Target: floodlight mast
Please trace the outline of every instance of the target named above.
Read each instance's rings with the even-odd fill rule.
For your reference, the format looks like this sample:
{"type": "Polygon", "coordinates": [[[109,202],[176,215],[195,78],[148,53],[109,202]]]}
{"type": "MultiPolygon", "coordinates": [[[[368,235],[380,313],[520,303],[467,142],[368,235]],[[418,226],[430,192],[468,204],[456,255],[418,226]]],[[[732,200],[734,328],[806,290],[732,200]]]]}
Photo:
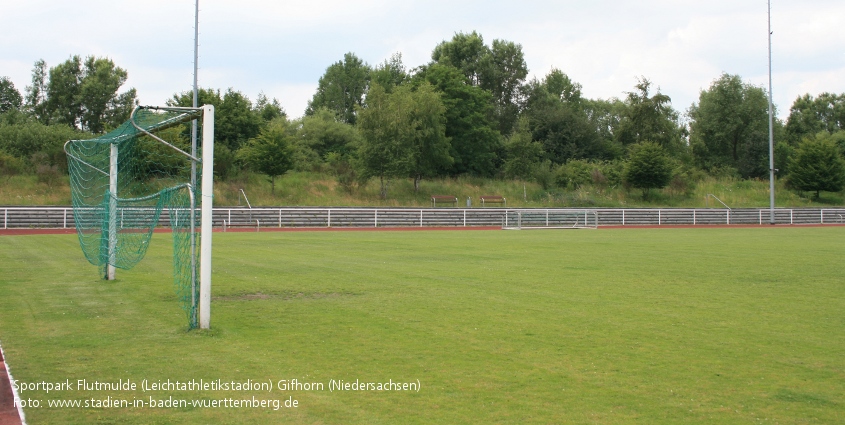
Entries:
{"type": "Polygon", "coordinates": [[[773,113],[772,90],[772,41],[771,18],[771,0],[768,0],[768,54],[769,76],[769,97],[768,102],[769,124],[769,152],[770,174],[770,224],[775,225],[775,176],[773,142],[773,113]]]}
{"type": "MultiPolygon", "coordinates": [[[[198,60],[198,6],[199,0],[195,1],[195,27],[194,50],[193,88],[192,107],[197,109],[198,97],[197,82],[198,60]]],[[[192,262],[191,265],[191,279],[192,285],[196,285],[197,280],[196,277],[197,270],[196,263],[196,213],[195,208],[191,208],[190,215],[191,224],[190,227],[190,245],[192,262]]],[[[191,125],[191,154],[195,159],[197,156],[197,120],[193,119],[191,125]]],[[[197,179],[196,178],[196,161],[191,161],[191,187],[193,188],[191,194],[192,198],[196,196],[197,179]]],[[[192,301],[192,307],[194,312],[191,319],[191,325],[196,327],[196,303],[192,301]]],[[[196,294],[196,288],[192,286],[192,300],[196,294]]],[[[191,203],[196,203],[194,198],[191,203]]]]}

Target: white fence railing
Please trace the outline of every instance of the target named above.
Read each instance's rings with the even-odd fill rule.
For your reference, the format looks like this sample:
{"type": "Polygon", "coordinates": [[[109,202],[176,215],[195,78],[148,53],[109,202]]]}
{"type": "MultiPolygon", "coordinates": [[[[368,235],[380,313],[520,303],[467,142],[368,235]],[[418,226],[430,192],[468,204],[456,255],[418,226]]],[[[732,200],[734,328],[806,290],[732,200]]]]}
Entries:
{"type": "MultiPolygon", "coordinates": [[[[257,208],[220,207],[213,210],[213,222],[216,227],[443,227],[501,226],[504,213],[515,209],[495,208],[354,208],[295,207],[257,208]]],[[[770,211],[766,208],[723,209],[709,208],[693,209],[671,208],[637,209],[592,209],[582,211],[596,211],[599,226],[620,225],[625,226],[648,225],[713,225],[768,224],[770,211]]],[[[74,228],[73,207],[0,207],[3,229],[18,228],[74,228]]],[[[775,210],[775,224],[845,224],[845,208],[779,208],[775,210]]],[[[171,218],[169,211],[165,208],[158,225],[169,226],[171,218]]]]}

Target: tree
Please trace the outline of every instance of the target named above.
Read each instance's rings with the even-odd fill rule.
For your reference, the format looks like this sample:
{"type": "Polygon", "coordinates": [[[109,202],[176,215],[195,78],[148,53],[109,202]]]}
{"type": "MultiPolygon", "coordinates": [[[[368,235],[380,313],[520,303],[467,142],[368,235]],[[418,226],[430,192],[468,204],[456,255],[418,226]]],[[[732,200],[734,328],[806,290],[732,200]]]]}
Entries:
{"type": "Polygon", "coordinates": [[[380,182],[380,197],[386,200],[389,181],[393,178],[403,177],[410,171],[414,153],[411,138],[407,133],[411,131],[407,124],[407,112],[411,105],[401,103],[408,101],[406,97],[397,97],[391,98],[380,85],[375,84],[369,90],[364,107],[359,109],[359,121],[358,126],[363,137],[358,150],[358,155],[362,178],[378,177],[380,182]]]}
{"type": "Polygon", "coordinates": [[[825,132],[821,132],[814,137],[805,138],[795,151],[789,165],[788,184],[799,191],[815,191],[815,198],[818,199],[821,191],[839,192],[845,185],[845,161],[831,135],[825,132]]]}
{"type": "MultiPolygon", "coordinates": [[[[335,153],[344,156],[348,156],[354,152],[360,139],[360,135],[357,128],[345,122],[339,121],[337,116],[331,111],[325,108],[320,108],[311,115],[303,117],[296,131],[296,144],[302,149],[310,150],[317,161],[326,160],[330,153],[335,153]]],[[[304,157],[311,156],[305,153],[304,157]]]]}
{"type": "MultiPolygon", "coordinates": [[[[263,94],[259,94],[259,100],[254,107],[247,96],[240,92],[230,88],[221,96],[220,90],[198,88],[197,105],[209,104],[215,106],[215,143],[227,146],[231,151],[235,152],[250,139],[255,138],[264,127],[274,120],[286,116],[275,98],[270,102],[263,94]]],[[[191,91],[185,91],[174,95],[166,104],[172,106],[190,107],[193,103],[191,91]]]]}
{"type": "Polygon", "coordinates": [[[80,85],[82,77],[82,60],[77,54],[66,61],[54,67],[50,68],[46,99],[47,113],[55,121],[75,128],[79,127],[82,111],[82,107],[80,99],[80,85]]]}
{"type": "Polygon", "coordinates": [[[376,66],[371,72],[371,82],[382,86],[388,93],[392,92],[394,88],[404,83],[409,77],[402,60],[402,54],[397,52],[388,59],[384,61],[381,65],[376,66]]]}
{"type": "Polygon", "coordinates": [[[90,56],[86,58],[79,83],[79,104],[81,108],[81,114],[79,118],[82,128],[96,134],[104,132],[106,128],[115,128],[128,119],[135,105],[136,91],[133,87],[124,93],[118,94],[119,88],[124,84],[128,77],[128,73],[123,69],[118,67],[109,59],[90,56]]]}
{"type": "Polygon", "coordinates": [[[650,95],[651,82],[645,78],[640,78],[635,86],[636,91],[628,92],[625,100],[627,107],[618,127],[616,134],[618,140],[621,144],[626,146],[647,141],[657,143],[673,154],[680,153],[683,149],[682,130],[678,122],[678,114],[671,106],[671,98],[658,90],[656,94],[650,95]]]}
{"type": "Polygon", "coordinates": [[[383,199],[387,197],[387,185],[392,178],[411,176],[414,180],[416,191],[422,178],[432,176],[451,164],[448,140],[445,135],[445,109],[441,103],[439,94],[428,84],[424,83],[414,88],[406,85],[396,88],[393,93],[388,94],[380,85],[374,84],[367,95],[366,106],[360,110],[360,120],[359,124],[363,137],[358,153],[362,167],[362,177],[379,177],[381,185],[381,195],[383,199]]]}
{"type": "Polygon", "coordinates": [[[432,60],[437,64],[454,67],[462,72],[470,85],[480,87],[491,93],[492,112],[496,122],[496,128],[503,134],[509,134],[517,120],[519,109],[519,90],[528,73],[521,45],[505,40],[494,40],[491,47],[485,45],[481,35],[474,31],[470,34],[460,33],[455,34],[451,41],[443,41],[432,51],[432,60]]]}
{"type": "Polygon", "coordinates": [[[328,67],[324,75],[320,78],[317,90],[305,111],[306,115],[311,115],[320,108],[326,108],[335,112],[342,121],[354,125],[356,121],[356,107],[363,106],[363,98],[368,86],[370,78],[370,69],[368,65],[352,53],[346,53],[342,61],[337,62],[328,67]]]}
{"type": "MultiPolygon", "coordinates": [[[[202,88],[200,87],[197,94],[197,105],[213,105],[215,109],[219,109],[222,102],[222,97],[219,90],[202,88]]],[[[167,100],[166,104],[169,106],[192,107],[193,103],[193,90],[188,90],[173,95],[171,99],[167,100]]],[[[220,117],[216,117],[215,121],[219,121],[220,117]]]]}
{"type": "Polygon", "coordinates": [[[793,104],[785,128],[787,141],[795,147],[803,138],[814,135],[821,131],[832,133],[845,129],[845,93],[839,95],[825,92],[815,98],[808,94],[797,98],[793,104]]]}
{"type": "Polygon", "coordinates": [[[274,120],[278,118],[285,117],[286,113],[276,98],[269,100],[263,92],[260,92],[256,100],[253,111],[258,117],[262,123],[262,127],[274,120]]]}
{"type": "Polygon", "coordinates": [[[494,113],[498,129],[501,134],[510,134],[518,118],[520,88],[524,82],[528,72],[521,45],[508,41],[498,39],[493,42],[488,54],[482,60],[481,87],[493,94],[494,104],[494,113]]]}
{"type": "Polygon", "coordinates": [[[616,159],[624,156],[624,149],[616,135],[623,118],[627,113],[627,105],[623,102],[615,98],[606,100],[600,99],[582,99],[580,103],[591,127],[595,131],[605,157],[609,159],[616,159]]]}
{"type": "Polygon", "coordinates": [[[293,153],[291,148],[292,140],[286,118],[278,118],[272,122],[254,138],[249,140],[238,153],[238,157],[250,168],[256,171],[267,175],[271,184],[271,192],[275,194],[275,178],[284,174],[293,167],[292,159],[293,153]]]}
{"type": "Polygon", "coordinates": [[[645,141],[631,146],[630,156],[624,172],[624,180],[633,187],[642,189],[643,199],[647,199],[649,193],[652,188],[663,188],[668,184],[672,177],[672,163],[665,150],[662,146],[656,143],[645,141]]]}
{"type": "Polygon", "coordinates": [[[414,188],[417,193],[419,189],[419,184],[422,179],[432,177],[451,166],[453,159],[449,154],[451,144],[445,133],[445,108],[442,103],[440,94],[429,83],[422,83],[412,91],[410,87],[406,86],[399,87],[393,95],[399,97],[407,97],[411,107],[408,125],[413,129],[410,135],[413,148],[413,157],[410,169],[410,175],[414,180],[414,188]]]}
{"type": "Polygon", "coordinates": [[[11,80],[4,76],[5,77],[0,77],[0,113],[6,112],[12,109],[19,109],[22,105],[23,100],[21,94],[15,87],[11,80]]]}
{"type": "Polygon", "coordinates": [[[525,179],[529,178],[544,154],[542,145],[538,142],[532,140],[528,119],[524,118],[520,120],[516,129],[506,141],[504,146],[506,154],[503,170],[505,175],[510,178],[520,178],[525,179]]]}
{"type": "Polygon", "coordinates": [[[123,93],[117,93],[128,77],[128,73],[114,64],[110,59],[90,56],[83,61],[80,56],[75,55],[66,61],[46,71],[46,65],[43,60],[36,62],[32,79],[33,85],[27,87],[26,108],[41,122],[47,124],[55,122],[96,133],[103,133],[108,128],[114,128],[127,120],[136,101],[136,90],[132,88],[123,93]],[[45,80],[48,74],[50,79],[45,80]]]}
{"type": "Polygon", "coordinates": [[[450,174],[471,174],[481,176],[492,176],[496,170],[498,154],[501,148],[501,138],[491,119],[492,106],[491,95],[486,91],[468,84],[462,73],[454,67],[437,64],[431,64],[421,68],[415,75],[413,84],[420,84],[425,81],[431,84],[440,92],[445,111],[445,135],[451,142],[450,156],[454,159],[450,174]]]}
{"type": "Polygon", "coordinates": [[[237,151],[246,141],[256,137],[259,133],[263,124],[260,116],[253,111],[253,106],[249,98],[239,91],[229,88],[224,95],[219,106],[215,111],[215,115],[221,118],[215,121],[215,137],[229,147],[233,151],[237,151]]]}
{"type": "Polygon", "coordinates": [[[480,85],[482,70],[482,62],[489,53],[489,48],[484,44],[483,37],[474,31],[468,34],[461,32],[454,35],[451,41],[444,41],[437,45],[433,51],[431,56],[433,61],[438,64],[454,67],[462,72],[469,84],[476,86],[480,85]]]}
{"type": "Polygon", "coordinates": [[[25,100],[25,109],[43,124],[50,124],[50,117],[47,108],[46,97],[47,99],[47,89],[48,69],[46,63],[43,59],[39,59],[34,65],[32,73],[32,85],[25,88],[26,95],[25,100]]]}
{"type": "Polygon", "coordinates": [[[768,98],[764,89],[746,83],[737,75],[722,74],[720,78],[714,81],[708,90],[701,90],[698,104],[690,106],[689,115],[692,120],[690,124],[690,145],[697,165],[706,170],[722,167],[733,167],[744,177],[762,177],[768,174],[768,98]]]}
{"type": "Polygon", "coordinates": [[[523,87],[524,97],[523,116],[528,118],[533,139],[542,143],[546,158],[556,165],[562,164],[574,159],[612,159],[615,155],[607,151],[587,117],[580,95],[580,85],[571,81],[568,76],[558,70],[554,70],[541,81],[534,79],[523,87]]]}
{"type": "Polygon", "coordinates": [[[548,94],[564,102],[580,105],[582,100],[581,95],[582,84],[570,80],[570,77],[558,68],[553,68],[544,79],[543,85],[548,94]]]}

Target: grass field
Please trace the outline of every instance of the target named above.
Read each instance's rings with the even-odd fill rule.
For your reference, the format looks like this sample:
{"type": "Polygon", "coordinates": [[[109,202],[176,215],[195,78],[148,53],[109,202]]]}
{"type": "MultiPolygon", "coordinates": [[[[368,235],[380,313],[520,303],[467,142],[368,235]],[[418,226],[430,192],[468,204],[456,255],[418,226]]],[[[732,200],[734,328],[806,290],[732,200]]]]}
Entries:
{"type": "Polygon", "coordinates": [[[25,408],[29,424],[272,423],[309,424],[611,423],[844,423],[845,417],[845,290],[842,257],[845,228],[643,229],[559,231],[473,231],[244,233],[215,233],[212,331],[186,332],[186,320],[173,295],[168,236],[157,234],[146,259],[132,271],[118,271],[117,282],[98,281],[96,269],[84,261],[74,236],[0,236],[0,337],[14,377],[22,381],[125,381],[208,380],[270,382],[293,380],[324,383],[323,391],[95,391],[25,391],[22,398],[41,400],[42,408],[25,408]],[[296,399],[297,408],[176,407],[50,408],[47,400],[101,400],[114,399],[296,399]],[[330,379],[352,382],[420,382],[420,391],[328,391],[330,379]]]}

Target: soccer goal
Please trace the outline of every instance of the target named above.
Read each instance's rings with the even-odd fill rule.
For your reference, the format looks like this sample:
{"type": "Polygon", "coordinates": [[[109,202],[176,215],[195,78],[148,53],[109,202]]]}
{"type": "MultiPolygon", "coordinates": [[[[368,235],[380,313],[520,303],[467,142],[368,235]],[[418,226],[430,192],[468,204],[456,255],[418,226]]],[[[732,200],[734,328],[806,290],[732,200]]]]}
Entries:
{"type": "Polygon", "coordinates": [[[532,229],[550,229],[597,228],[598,224],[597,212],[593,210],[551,209],[525,209],[521,210],[506,210],[504,214],[502,228],[511,230],[532,229]]]}
{"type": "Polygon", "coordinates": [[[143,259],[156,228],[170,227],[173,238],[174,260],[174,283],[178,297],[188,317],[190,328],[209,328],[210,320],[214,107],[207,105],[197,108],[137,106],[128,121],[109,133],[92,139],[68,141],[64,147],[67,157],[75,226],[83,254],[90,263],[102,268],[104,279],[115,279],[117,268],[130,269],[143,259]],[[192,143],[190,122],[196,120],[201,127],[196,143],[192,143]]]}

